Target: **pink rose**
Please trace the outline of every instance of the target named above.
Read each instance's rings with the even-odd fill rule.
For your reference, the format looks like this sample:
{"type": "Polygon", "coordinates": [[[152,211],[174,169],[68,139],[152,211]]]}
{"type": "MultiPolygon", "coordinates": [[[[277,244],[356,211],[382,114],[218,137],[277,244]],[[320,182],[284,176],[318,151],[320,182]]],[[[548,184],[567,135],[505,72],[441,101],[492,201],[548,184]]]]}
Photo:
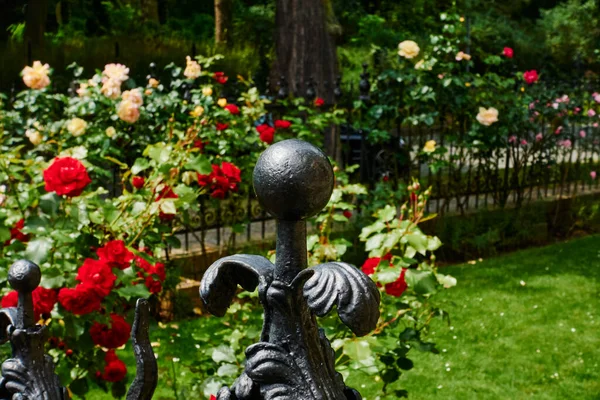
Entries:
{"type": "Polygon", "coordinates": [[[586,137],[586,133],[585,130],[581,130],[579,133],[579,135],[581,138],[585,138],[586,137]]]}
{"type": "Polygon", "coordinates": [[[527,140],[523,139],[522,139],[520,143],[520,144],[524,146],[528,144],[527,140]]]}
{"type": "Polygon", "coordinates": [[[557,135],[561,133],[563,129],[563,126],[559,126],[555,131],[556,136],[557,135]]]}
{"type": "Polygon", "coordinates": [[[595,180],[597,175],[596,171],[591,171],[590,174],[591,179],[594,180],[595,180]]]}
{"type": "Polygon", "coordinates": [[[543,139],[543,135],[542,133],[538,133],[535,137],[536,141],[538,142],[542,140],[543,139]]]}
{"type": "Polygon", "coordinates": [[[517,141],[517,137],[514,135],[513,135],[509,137],[508,142],[511,143],[516,143],[517,141]]]}
{"type": "Polygon", "coordinates": [[[596,113],[593,109],[588,110],[588,113],[587,113],[589,117],[593,117],[597,114],[596,113]]]}
{"type": "Polygon", "coordinates": [[[572,144],[572,142],[568,139],[564,139],[566,140],[559,141],[558,144],[563,147],[566,148],[571,148],[572,144]]]}

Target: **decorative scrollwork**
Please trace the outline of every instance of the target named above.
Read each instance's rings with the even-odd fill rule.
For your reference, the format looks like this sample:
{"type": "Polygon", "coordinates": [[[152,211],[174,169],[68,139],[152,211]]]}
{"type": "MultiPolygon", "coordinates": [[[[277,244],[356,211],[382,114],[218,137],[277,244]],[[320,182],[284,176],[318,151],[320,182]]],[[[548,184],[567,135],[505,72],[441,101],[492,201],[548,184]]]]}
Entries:
{"type": "Polygon", "coordinates": [[[323,316],[330,312],[334,305],[337,305],[338,314],[341,320],[358,336],[362,336],[375,329],[379,316],[379,310],[380,294],[374,282],[360,270],[348,264],[339,262],[332,262],[320,265],[305,271],[313,271],[314,275],[308,280],[304,287],[304,295],[310,309],[318,316],[323,316]]]}

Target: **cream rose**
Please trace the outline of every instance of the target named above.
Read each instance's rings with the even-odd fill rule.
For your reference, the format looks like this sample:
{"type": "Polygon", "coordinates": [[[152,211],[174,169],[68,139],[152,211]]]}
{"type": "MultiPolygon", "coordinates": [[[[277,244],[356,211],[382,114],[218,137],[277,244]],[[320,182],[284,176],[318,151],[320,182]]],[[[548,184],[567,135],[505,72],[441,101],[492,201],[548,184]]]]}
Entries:
{"type": "Polygon", "coordinates": [[[486,126],[489,126],[498,121],[498,110],[493,107],[486,109],[482,107],[480,107],[476,118],[479,123],[486,126]]]}
{"type": "Polygon", "coordinates": [[[138,107],[139,107],[143,104],[143,100],[142,95],[139,89],[134,89],[127,91],[123,92],[122,98],[126,101],[129,101],[138,107]]]}
{"type": "Polygon", "coordinates": [[[207,86],[202,89],[202,94],[207,97],[212,96],[213,92],[212,88],[207,86]]]}
{"type": "Polygon", "coordinates": [[[121,94],[121,82],[117,80],[109,79],[108,79],[103,82],[103,85],[101,89],[101,93],[105,95],[107,97],[114,100],[118,98],[121,94]]]}
{"type": "Polygon", "coordinates": [[[201,74],[201,68],[197,61],[193,60],[192,60],[190,56],[186,56],[186,68],[184,71],[184,76],[189,79],[194,79],[198,78],[201,74]]]}
{"type": "Polygon", "coordinates": [[[219,99],[218,99],[217,103],[220,107],[224,107],[227,106],[228,102],[227,104],[227,99],[225,98],[221,98],[219,99]]]}
{"type": "Polygon", "coordinates": [[[455,59],[458,61],[464,60],[468,61],[471,60],[471,55],[465,53],[461,51],[456,55],[455,59]]]}
{"type": "Polygon", "coordinates": [[[116,134],[116,130],[113,126],[109,127],[105,130],[106,135],[110,138],[114,137],[116,134]]]}
{"type": "Polygon", "coordinates": [[[148,84],[151,88],[157,88],[159,85],[159,81],[154,78],[150,78],[148,84]]]}
{"type": "Polygon", "coordinates": [[[42,65],[40,61],[35,61],[31,67],[27,66],[23,69],[22,73],[23,79],[24,84],[29,88],[38,90],[47,87],[50,83],[49,74],[50,68],[48,64],[44,64],[42,65]]]}
{"type": "Polygon", "coordinates": [[[140,112],[139,107],[128,100],[124,100],[118,104],[117,111],[118,117],[122,120],[131,124],[137,122],[140,116],[140,112]]]}
{"type": "Polygon", "coordinates": [[[399,45],[399,51],[398,53],[399,55],[408,59],[411,59],[419,55],[420,49],[416,42],[409,40],[407,40],[402,42],[399,45]]]}
{"type": "Polygon", "coordinates": [[[38,145],[42,142],[42,136],[39,131],[38,131],[34,129],[28,129],[25,134],[32,144],[37,146],[38,145]]]}
{"type": "Polygon", "coordinates": [[[67,122],[67,129],[69,133],[76,137],[82,136],[85,132],[87,127],[87,123],[85,120],[78,118],[74,118],[67,122]]]}
{"type": "Polygon", "coordinates": [[[130,70],[125,65],[112,63],[113,64],[106,64],[103,73],[103,82],[106,80],[111,80],[119,82],[119,85],[125,81],[129,78],[128,74],[130,70]]]}

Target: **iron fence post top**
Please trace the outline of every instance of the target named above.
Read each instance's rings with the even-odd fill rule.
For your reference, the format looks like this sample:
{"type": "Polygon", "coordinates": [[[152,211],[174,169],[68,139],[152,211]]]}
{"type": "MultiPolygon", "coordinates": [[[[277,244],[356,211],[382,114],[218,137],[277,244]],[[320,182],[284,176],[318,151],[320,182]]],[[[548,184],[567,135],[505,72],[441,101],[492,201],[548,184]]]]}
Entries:
{"type": "Polygon", "coordinates": [[[260,156],[253,173],[254,188],[259,202],[263,208],[278,219],[292,221],[302,220],[314,216],[326,206],[332,194],[334,183],[333,168],[326,155],[318,148],[306,142],[295,139],[289,139],[272,145],[265,151],[260,156]]]}
{"type": "Polygon", "coordinates": [[[12,288],[21,293],[33,292],[38,286],[41,280],[41,272],[39,267],[35,264],[27,260],[19,260],[11,265],[8,275],[8,281],[12,288]]]}

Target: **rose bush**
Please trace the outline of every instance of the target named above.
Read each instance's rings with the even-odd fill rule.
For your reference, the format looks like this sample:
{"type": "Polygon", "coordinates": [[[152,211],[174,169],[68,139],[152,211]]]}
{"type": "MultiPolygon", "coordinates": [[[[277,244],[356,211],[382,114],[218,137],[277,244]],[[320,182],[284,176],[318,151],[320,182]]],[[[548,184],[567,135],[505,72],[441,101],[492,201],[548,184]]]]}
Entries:
{"type": "Polygon", "coordinates": [[[234,98],[223,96],[231,80],[221,72],[211,73],[210,67],[215,58],[198,58],[194,60],[188,58],[185,70],[173,64],[167,68],[173,79],[168,85],[152,76],[140,86],[129,78],[129,68],[120,64],[109,64],[88,79],[82,79],[83,69],[72,65],[77,87],[72,96],[53,92],[50,67],[37,62],[23,70],[23,81],[30,89],[17,93],[13,102],[0,95],[0,216],[0,283],[4,288],[2,306],[16,306],[16,293],[7,287],[7,270],[14,260],[25,258],[40,264],[43,276],[41,286],[34,291],[35,315],[50,331],[49,351],[59,366],[60,381],[78,395],[85,395],[90,380],[117,393],[123,390],[126,378],[131,376],[116,352],[128,339],[135,299],[161,295],[168,284],[171,267],[164,257],[167,248],[180,247],[177,232],[183,228],[194,229],[192,222],[200,215],[200,202],[235,201],[249,196],[252,168],[258,156],[270,143],[289,137],[309,138],[319,145],[320,130],[340,118],[342,111],[319,109],[316,105],[300,100],[287,101],[286,115],[275,116],[266,108],[271,101],[260,94],[251,82],[239,79],[243,90],[234,98]],[[269,126],[268,134],[260,135],[258,126],[269,126]]]}

